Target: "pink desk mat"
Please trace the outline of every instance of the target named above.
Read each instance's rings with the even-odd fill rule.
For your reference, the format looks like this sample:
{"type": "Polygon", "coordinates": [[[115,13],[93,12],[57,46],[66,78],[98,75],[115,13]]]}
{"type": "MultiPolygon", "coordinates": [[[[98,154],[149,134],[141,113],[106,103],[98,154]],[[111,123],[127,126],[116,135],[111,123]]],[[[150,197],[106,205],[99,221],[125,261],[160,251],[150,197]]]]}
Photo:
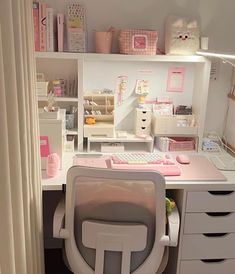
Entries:
{"type": "MultiPolygon", "coordinates": [[[[179,165],[181,172],[181,176],[166,176],[166,181],[227,181],[226,177],[204,156],[190,155],[190,164],[182,164],[176,163],[179,165]]],[[[74,161],[74,165],[78,165],[92,167],[107,168],[111,168],[110,162],[108,157],[103,156],[98,158],[76,158],[74,161]]]]}
{"type": "Polygon", "coordinates": [[[184,165],[177,163],[179,166],[181,170],[181,175],[179,176],[170,176],[166,177],[167,182],[168,181],[227,181],[226,177],[204,156],[194,155],[188,155],[190,159],[190,164],[184,164],[184,165]]]}

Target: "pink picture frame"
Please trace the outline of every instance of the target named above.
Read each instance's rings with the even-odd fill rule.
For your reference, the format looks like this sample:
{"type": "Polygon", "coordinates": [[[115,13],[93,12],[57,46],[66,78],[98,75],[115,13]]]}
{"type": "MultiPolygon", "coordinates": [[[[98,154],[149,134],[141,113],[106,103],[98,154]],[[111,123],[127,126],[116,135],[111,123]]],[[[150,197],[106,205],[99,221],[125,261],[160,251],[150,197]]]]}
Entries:
{"type": "Polygon", "coordinates": [[[171,92],[183,92],[184,90],[184,84],[185,72],[185,68],[183,67],[172,67],[168,69],[167,86],[166,91],[171,92]]]}

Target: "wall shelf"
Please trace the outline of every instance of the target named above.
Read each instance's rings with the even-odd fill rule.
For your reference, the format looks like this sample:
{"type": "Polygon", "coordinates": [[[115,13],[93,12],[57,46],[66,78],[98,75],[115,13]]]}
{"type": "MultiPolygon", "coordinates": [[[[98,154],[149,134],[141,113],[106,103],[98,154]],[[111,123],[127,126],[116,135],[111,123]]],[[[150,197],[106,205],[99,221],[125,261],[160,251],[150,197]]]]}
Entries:
{"type": "Polygon", "coordinates": [[[206,61],[206,58],[201,56],[194,55],[190,56],[170,55],[156,55],[152,56],[148,55],[136,55],[114,54],[109,54],[87,53],[81,53],[59,52],[35,52],[35,57],[37,58],[48,59],[72,59],[84,61],[124,61],[147,62],[177,62],[181,63],[183,62],[198,63],[202,63],[206,61]]]}

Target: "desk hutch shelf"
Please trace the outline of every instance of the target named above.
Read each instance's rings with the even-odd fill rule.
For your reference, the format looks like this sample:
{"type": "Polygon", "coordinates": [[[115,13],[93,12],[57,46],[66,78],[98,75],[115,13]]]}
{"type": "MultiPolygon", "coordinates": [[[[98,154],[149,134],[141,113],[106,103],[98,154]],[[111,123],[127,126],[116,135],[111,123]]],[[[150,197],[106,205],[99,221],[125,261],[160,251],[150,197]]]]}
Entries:
{"type": "MultiPolygon", "coordinates": [[[[210,63],[206,58],[199,56],[174,56],[162,55],[150,56],[111,54],[81,53],[55,52],[35,52],[37,72],[43,72],[47,80],[62,78],[65,79],[76,79],[77,83],[77,91],[75,97],[57,97],[56,100],[59,106],[64,107],[71,105],[75,105],[78,109],[77,114],[77,119],[76,132],[78,140],[78,151],[83,151],[84,137],[84,107],[83,102],[85,93],[90,90],[107,88],[115,91],[118,76],[123,74],[128,75],[129,87],[123,105],[118,107],[114,106],[115,112],[115,118],[111,115],[102,115],[97,118],[103,122],[112,121],[116,130],[125,130],[129,132],[133,131],[134,119],[132,115],[136,106],[137,99],[134,95],[133,89],[136,79],[147,78],[152,83],[152,96],[157,97],[159,92],[163,94],[165,88],[168,68],[173,67],[185,66],[189,72],[185,77],[186,85],[189,90],[177,95],[168,92],[166,95],[171,96],[172,94],[181,98],[185,97],[191,103],[197,122],[197,128],[190,133],[199,138],[199,148],[201,145],[204,129],[210,70],[210,63]],[[159,90],[155,92],[156,86],[159,90]]],[[[38,103],[42,105],[47,98],[45,97],[38,97],[38,103]]],[[[180,131],[175,134],[179,135],[180,131]]],[[[114,99],[116,95],[114,92],[114,99]]]]}

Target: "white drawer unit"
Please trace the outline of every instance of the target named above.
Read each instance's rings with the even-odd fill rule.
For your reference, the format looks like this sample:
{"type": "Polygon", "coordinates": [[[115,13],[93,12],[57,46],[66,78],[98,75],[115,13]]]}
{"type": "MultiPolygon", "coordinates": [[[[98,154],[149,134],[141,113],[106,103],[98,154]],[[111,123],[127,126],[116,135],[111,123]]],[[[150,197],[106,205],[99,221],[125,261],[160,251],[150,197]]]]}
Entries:
{"type": "Polygon", "coordinates": [[[151,118],[152,114],[151,110],[147,109],[136,108],[135,126],[135,132],[136,136],[149,135],[150,135],[151,131],[151,118]]]}
{"type": "Polygon", "coordinates": [[[185,206],[185,213],[182,224],[183,225],[181,234],[180,247],[178,262],[177,274],[196,274],[200,273],[205,274],[235,274],[235,199],[235,191],[216,191],[188,191],[185,206]]]}
{"type": "Polygon", "coordinates": [[[215,260],[217,259],[213,260],[195,260],[181,261],[180,268],[180,274],[197,274],[201,273],[202,274],[234,274],[235,272],[235,259],[221,259],[215,260]]]}
{"type": "Polygon", "coordinates": [[[189,192],[187,196],[187,200],[186,209],[187,212],[235,212],[235,191],[207,191],[203,192],[189,192]]]}
{"type": "Polygon", "coordinates": [[[217,233],[213,234],[210,233],[206,234],[200,234],[184,235],[182,243],[182,254],[181,259],[185,260],[202,259],[217,259],[226,258],[226,259],[235,257],[235,250],[234,246],[235,240],[235,233],[225,234],[227,233],[217,233]]]}
{"type": "Polygon", "coordinates": [[[186,213],[185,217],[184,230],[184,234],[210,233],[228,233],[235,232],[235,213],[227,212],[207,212],[203,213],[186,213]]]}

